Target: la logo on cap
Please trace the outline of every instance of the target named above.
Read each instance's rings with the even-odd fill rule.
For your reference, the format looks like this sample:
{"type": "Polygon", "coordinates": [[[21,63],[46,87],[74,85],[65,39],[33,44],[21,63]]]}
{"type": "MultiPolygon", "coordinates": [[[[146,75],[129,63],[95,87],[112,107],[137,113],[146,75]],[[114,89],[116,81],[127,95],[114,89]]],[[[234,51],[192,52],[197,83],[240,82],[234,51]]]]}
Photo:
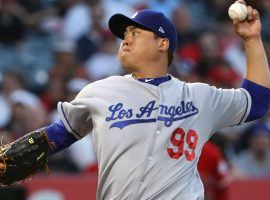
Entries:
{"type": "Polygon", "coordinates": [[[139,12],[137,10],[137,12],[133,14],[131,18],[133,19],[137,16],[139,12]]]}
{"type": "Polygon", "coordinates": [[[165,32],[163,28],[161,27],[160,26],[158,31],[164,34],[165,32]]]}

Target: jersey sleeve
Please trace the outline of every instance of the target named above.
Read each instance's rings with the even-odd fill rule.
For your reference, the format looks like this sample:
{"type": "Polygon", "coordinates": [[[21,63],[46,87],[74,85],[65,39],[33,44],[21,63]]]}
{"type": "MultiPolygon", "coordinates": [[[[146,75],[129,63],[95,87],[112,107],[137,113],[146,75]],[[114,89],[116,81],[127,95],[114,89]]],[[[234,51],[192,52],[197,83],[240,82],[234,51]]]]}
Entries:
{"type": "Polygon", "coordinates": [[[270,104],[270,89],[261,85],[255,83],[246,79],[244,79],[242,83],[241,87],[247,90],[249,93],[251,97],[252,103],[251,109],[249,115],[245,121],[246,122],[252,121],[263,117],[267,112],[269,108],[270,104]]]}
{"type": "Polygon", "coordinates": [[[244,123],[249,114],[251,107],[251,98],[249,93],[244,89],[243,88],[239,89],[218,89],[215,87],[210,87],[210,105],[211,113],[213,121],[213,131],[217,131],[223,128],[231,126],[238,125],[244,123]]]}
{"type": "Polygon", "coordinates": [[[91,108],[91,104],[89,92],[90,92],[88,86],[81,91],[73,101],[69,102],[59,102],[57,106],[59,115],[67,130],[71,133],[78,139],[79,139],[91,132],[93,125],[92,126],[91,108]]]}

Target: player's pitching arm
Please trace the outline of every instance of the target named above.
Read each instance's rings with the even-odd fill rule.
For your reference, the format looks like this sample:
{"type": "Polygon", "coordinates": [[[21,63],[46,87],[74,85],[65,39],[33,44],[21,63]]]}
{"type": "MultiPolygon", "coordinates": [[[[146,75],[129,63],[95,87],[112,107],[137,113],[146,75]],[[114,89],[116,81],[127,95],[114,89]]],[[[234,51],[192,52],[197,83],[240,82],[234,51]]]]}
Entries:
{"type": "MultiPolygon", "coordinates": [[[[261,37],[261,24],[259,14],[257,10],[252,8],[252,7],[247,5],[248,15],[245,21],[241,22],[237,20],[234,20],[234,27],[236,32],[243,40],[246,53],[246,66],[247,64],[245,79],[257,84],[265,87],[270,88],[270,72],[267,58],[261,37]]],[[[244,3],[244,1],[238,1],[244,3]]]]}
{"type": "MultiPolygon", "coordinates": [[[[267,58],[265,50],[263,44],[261,36],[261,23],[259,14],[257,10],[252,8],[251,6],[247,6],[247,16],[245,20],[241,22],[237,19],[233,21],[235,31],[243,40],[246,53],[246,71],[245,78],[242,83],[241,88],[245,89],[249,94],[251,98],[251,109],[249,115],[245,121],[246,122],[255,120],[260,118],[264,116],[267,112],[269,108],[270,102],[270,72],[267,58]]],[[[245,4],[246,3],[242,0],[240,2],[245,4]]]]}
{"type": "Polygon", "coordinates": [[[270,88],[270,75],[268,63],[266,55],[261,38],[260,37],[256,38],[255,38],[245,41],[244,44],[246,51],[246,58],[247,66],[245,78],[253,82],[268,88],[270,88]]]}

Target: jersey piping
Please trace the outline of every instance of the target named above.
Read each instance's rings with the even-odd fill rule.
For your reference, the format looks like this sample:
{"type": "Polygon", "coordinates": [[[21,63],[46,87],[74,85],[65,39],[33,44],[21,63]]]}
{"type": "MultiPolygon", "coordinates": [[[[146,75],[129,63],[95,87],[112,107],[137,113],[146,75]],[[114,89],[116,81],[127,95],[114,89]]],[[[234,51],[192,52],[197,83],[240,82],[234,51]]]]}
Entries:
{"type": "Polygon", "coordinates": [[[65,123],[66,121],[66,123],[72,132],[74,136],[78,139],[79,139],[83,138],[73,129],[68,120],[64,112],[63,108],[62,104],[63,106],[63,101],[60,105],[61,109],[61,113],[63,116],[65,120],[65,121],[62,122],[65,123]]]}
{"type": "Polygon", "coordinates": [[[243,116],[239,123],[236,125],[239,125],[243,123],[244,123],[247,118],[249,113],[250,113],[252,101],[250,96],[247,90],[243,88],[240,88],[240,90],[242,90],[244,92],[246,99],[247,102],[245,111],[243,116]]]}

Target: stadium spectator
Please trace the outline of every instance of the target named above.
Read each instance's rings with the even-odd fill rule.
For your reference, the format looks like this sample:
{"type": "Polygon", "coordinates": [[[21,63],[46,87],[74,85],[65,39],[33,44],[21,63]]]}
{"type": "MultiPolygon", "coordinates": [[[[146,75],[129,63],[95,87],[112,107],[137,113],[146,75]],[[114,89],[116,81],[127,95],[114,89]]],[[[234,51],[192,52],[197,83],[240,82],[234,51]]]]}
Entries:
{"type": "Polygon", "coordinates": [[[250,128],[249,132],[247,132],[249,140],[249,145],[247,149],[240,153],[240,155],[236,156],[233,162],[237,172],[240,177],[251,178],[263,178],[270,177],[270,130],[268,126],[266,124],[262,123],[258,123],[256,124],[250,128]]]}
{"type": "Polygon", "coordinates": [[[91,15],[92,25],[89,31],[81,36],[77,41],[77,45],[76,52],[78,59],[78,60],[82,65],[88,59],[95,53],[97,53],[98,49],[98,46],[102,45],[102,36],[101,32],[104,30],[104,26],[103,22],[105,15],[105,11],[100,2],[96,2],[96,3],[91,5],[91,15]]]}
{"type": "Polygon", "coordinates": [[[110,32],[108,30],[104,30],[102,33],[102,39],[103,43],[99,46],[99,51],[86,61],[85,66],[88,74],[88,78],[92,81],[94,81],[107,77],[111,75],[118,75],[122,73],[122,69],[117,57],[117,40],[115,36],[110,32]]]}
{"type": "Polygon", "coordinates": [[[228,187],[231,181],[229,165],[225,159],[224,158],[223,154],[220,149],[216,144],[211,141],[208,141],[203,147],[202,151],[201,156],[198,163],[198,170],[205,188],[205,200],[226,200],[228,187]]]}

